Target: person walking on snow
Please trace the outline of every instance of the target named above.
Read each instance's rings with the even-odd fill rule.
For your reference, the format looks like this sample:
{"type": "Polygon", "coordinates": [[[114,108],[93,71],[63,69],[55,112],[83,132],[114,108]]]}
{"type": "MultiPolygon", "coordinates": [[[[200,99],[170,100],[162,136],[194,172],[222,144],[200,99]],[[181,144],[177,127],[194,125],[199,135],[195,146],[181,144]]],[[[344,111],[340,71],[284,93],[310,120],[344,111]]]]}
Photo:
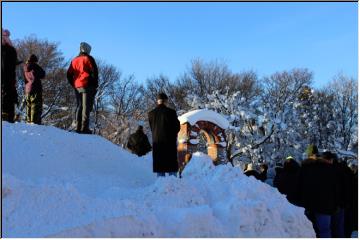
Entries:
{"type": "Polygon", "coordinates": [[[26,121],[29,123],[41,124],[42,106],[43,102],[42,95],[42,86],[41,81],[45,76],[45,71],[37,64],[38,60],[36,55],[32,54],[26,62],[24,66],[25,91],[26,107],[26,121]]]}
{"type": "Polygon", "coordinates": [[[165,176],[165,173],[176,176],[179,168],[177,158],[177,135],[180,129],[180,123],[177,116],[176,111],[172,109],[167,107],[167,102],[168,98],[165,93],[160,93],[157,97],[157,107],[148,113],[148,117],[150,126],[152,132],[153,152],[153,172],[157,172],[157,176],[165,176]]]}
{"type": "Polygon", "coordinates": [[[151,146],[147,137],[143,130],[143,126],[140,125],[135,133],[131,134],[128,141],[127,146],[127,148],[131,150],[132,152],[133,153],[139,156],[139,157],[145,155],[150,151],[151,151],[151,146]]]}
{"type": "Polygon", "coordinates": [[[75,115],[76,115],[76,132],[81,133],[90,134],[92,133],[89,127],[89,119],[97,89],[98,85],[98,69],[96,63],[94,59],[90,54],[91,50],[91,46],[85,42],[80,43],[80,54],[72,60],[72,61],[67,72],[67,77],[68,81],[75,90],[75,93],[77,104],[75,115]]]}

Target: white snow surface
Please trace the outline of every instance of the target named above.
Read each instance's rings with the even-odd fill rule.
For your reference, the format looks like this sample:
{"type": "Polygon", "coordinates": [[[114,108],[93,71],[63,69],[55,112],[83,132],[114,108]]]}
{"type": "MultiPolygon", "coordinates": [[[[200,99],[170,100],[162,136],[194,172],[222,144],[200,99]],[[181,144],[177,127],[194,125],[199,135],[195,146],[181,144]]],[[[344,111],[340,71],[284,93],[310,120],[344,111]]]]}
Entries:
{"type": "Polygon", "coordinates": [[[194,110],[186,113],[178,117],[180,124],[186,123],[187,122],[193,125],[197,122],[200,121],[208,121],[213,123],[226,130],[229,126],[229,124],[228,120],[221,115],[213,111],[204,109],[200,109],[198,110],[194,110]]]}
{"type": "Polygon", "coordinates": [[[3,183],[2,188],[3,211],[2,220],[3,237],[316,237],[311,224],[303,214],[304,210],[288,203],[285,197],[272,187],[251,177],[247,177],[238,169],[228,165],[214,166],[209,156],[196,152],[183,173],[183,178],[167,177],[158,179],[152,172],[152,164],[151,153],[140,158],[98,136],[70,133],[53,127],[2,122],[3,183]]]}

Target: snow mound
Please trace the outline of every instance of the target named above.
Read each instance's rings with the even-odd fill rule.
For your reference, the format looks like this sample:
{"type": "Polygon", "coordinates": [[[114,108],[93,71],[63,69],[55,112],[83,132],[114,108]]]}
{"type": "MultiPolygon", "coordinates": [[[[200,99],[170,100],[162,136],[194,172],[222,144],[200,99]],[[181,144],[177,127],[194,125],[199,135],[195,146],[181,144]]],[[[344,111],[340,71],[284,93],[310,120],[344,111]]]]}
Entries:
{"type": "Polygon", "coordinates": [[[204,109],[200,109],[198,110],[194,110],[186,113],[178,117],[180,124],[186,123],[187,122],[193,125],[197,122],[200,121],[208,121],[213,123],[217,125],[223,129],[227,129],[229,126],[229,122],[221,115],[213,111],[204,109]]]}
{"type": "Polygon", "coordinates": [[[70,133],[53,127],[30,125],[19,123],[11,124],[3,122],[2,146],[3,156],[2,196],[3,204],[2,224],[4,237],[315,237],[311,224],[303,214],[304,209],[293,206],[275,189],[241,173],[239,169],[224,165],[215,167],[208,156],[200,153],[195,153],[184,171],[181,179],[173,177],[157,178],[152,172],[152,164],[151,153],[141,158],[129,153],[99,136],[70,133]]]}

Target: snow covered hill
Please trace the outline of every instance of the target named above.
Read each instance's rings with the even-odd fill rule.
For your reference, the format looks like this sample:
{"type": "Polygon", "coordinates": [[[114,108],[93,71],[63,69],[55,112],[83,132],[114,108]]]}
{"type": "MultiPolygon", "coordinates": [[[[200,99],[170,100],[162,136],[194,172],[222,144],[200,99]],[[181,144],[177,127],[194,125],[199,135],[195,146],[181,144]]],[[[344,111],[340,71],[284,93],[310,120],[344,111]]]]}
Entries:
{"type": "Polygon", "coordinates": [[[303,214],[304,209],[293,206],[275,189],[252,178],[248,178],[237,169],[230,166],[222,166],[214,167],[207,156],[200,153],[194,154],[193,159],[186,168],[182,180],[174,177],[156,178],[152,171],[152,163],[151,154],[140,158],[98,136],[71,133],[52,127],[19,123],[11,124],[2,122],[2,157],[3,162],[2,177],[3,183],[2,188],[3,212],[2,221],[3,237],[226,237],[316,237],[311,224],[303,214]]]}

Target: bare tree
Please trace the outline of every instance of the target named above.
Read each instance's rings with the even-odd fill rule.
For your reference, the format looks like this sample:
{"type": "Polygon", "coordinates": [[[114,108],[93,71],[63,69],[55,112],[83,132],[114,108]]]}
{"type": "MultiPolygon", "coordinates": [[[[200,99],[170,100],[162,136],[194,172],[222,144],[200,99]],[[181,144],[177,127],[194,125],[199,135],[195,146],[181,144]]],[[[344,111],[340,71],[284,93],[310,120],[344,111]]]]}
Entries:
{"type": "Polygon", "coordinates": [[[263,81],[264,82],[263,86],[264,90],[263,101],[268,104],[272,106],[274,113],[283,112],[285,106],[288,102],[293,101],[299,96],[304,86],[311,86],[313,74],[307,69],[294,69],[290,71],[278,72],[273,74],[269,77],[265,77],[263,81]]]}
{"type": "Polygon", "coordinates": [[[96,95],[94,99],[94,132],[99,134],[101,126],[100,115],[103,112],[103,117],[107,107],[110,103],[111,97],[110,95],[112,91],[114,83],[120,79],[121,73],[117,70],[115,66],[108,64],[102,60],[97,59],[96,62],[98,67],[99,75],[99,84],[96,95]]]}
{"type": "Polygon", "coordinates": [[[348,150],[357,140],[357,134],[358,100],[358,84],[356,80],[348,77],[342,74],[338,74],[334,79],[328,86],[328,91],[333,97],[333,109],[334,121],[336,121],[336,140],[343,150],[348,150]]]}
{"type": "Polygon", "coordinates": [[[177,86],[179,86],[183,93],[181,95],[183,100],[185,95],[196,95],[200,101],[209,101],[208,96],[217,91],[219,94],[229,96],[236,92],[247,101],[250,101],[261,93],[261,87],[258,81],[256,73],[252,71],[246,71],[239,73],[233,73],[225,63],[217,60],[208,62],[205,62],[199,59],[196,59],[191,62],[191,68],[187,70],[182,77],[177,80],[177,86]]]}

